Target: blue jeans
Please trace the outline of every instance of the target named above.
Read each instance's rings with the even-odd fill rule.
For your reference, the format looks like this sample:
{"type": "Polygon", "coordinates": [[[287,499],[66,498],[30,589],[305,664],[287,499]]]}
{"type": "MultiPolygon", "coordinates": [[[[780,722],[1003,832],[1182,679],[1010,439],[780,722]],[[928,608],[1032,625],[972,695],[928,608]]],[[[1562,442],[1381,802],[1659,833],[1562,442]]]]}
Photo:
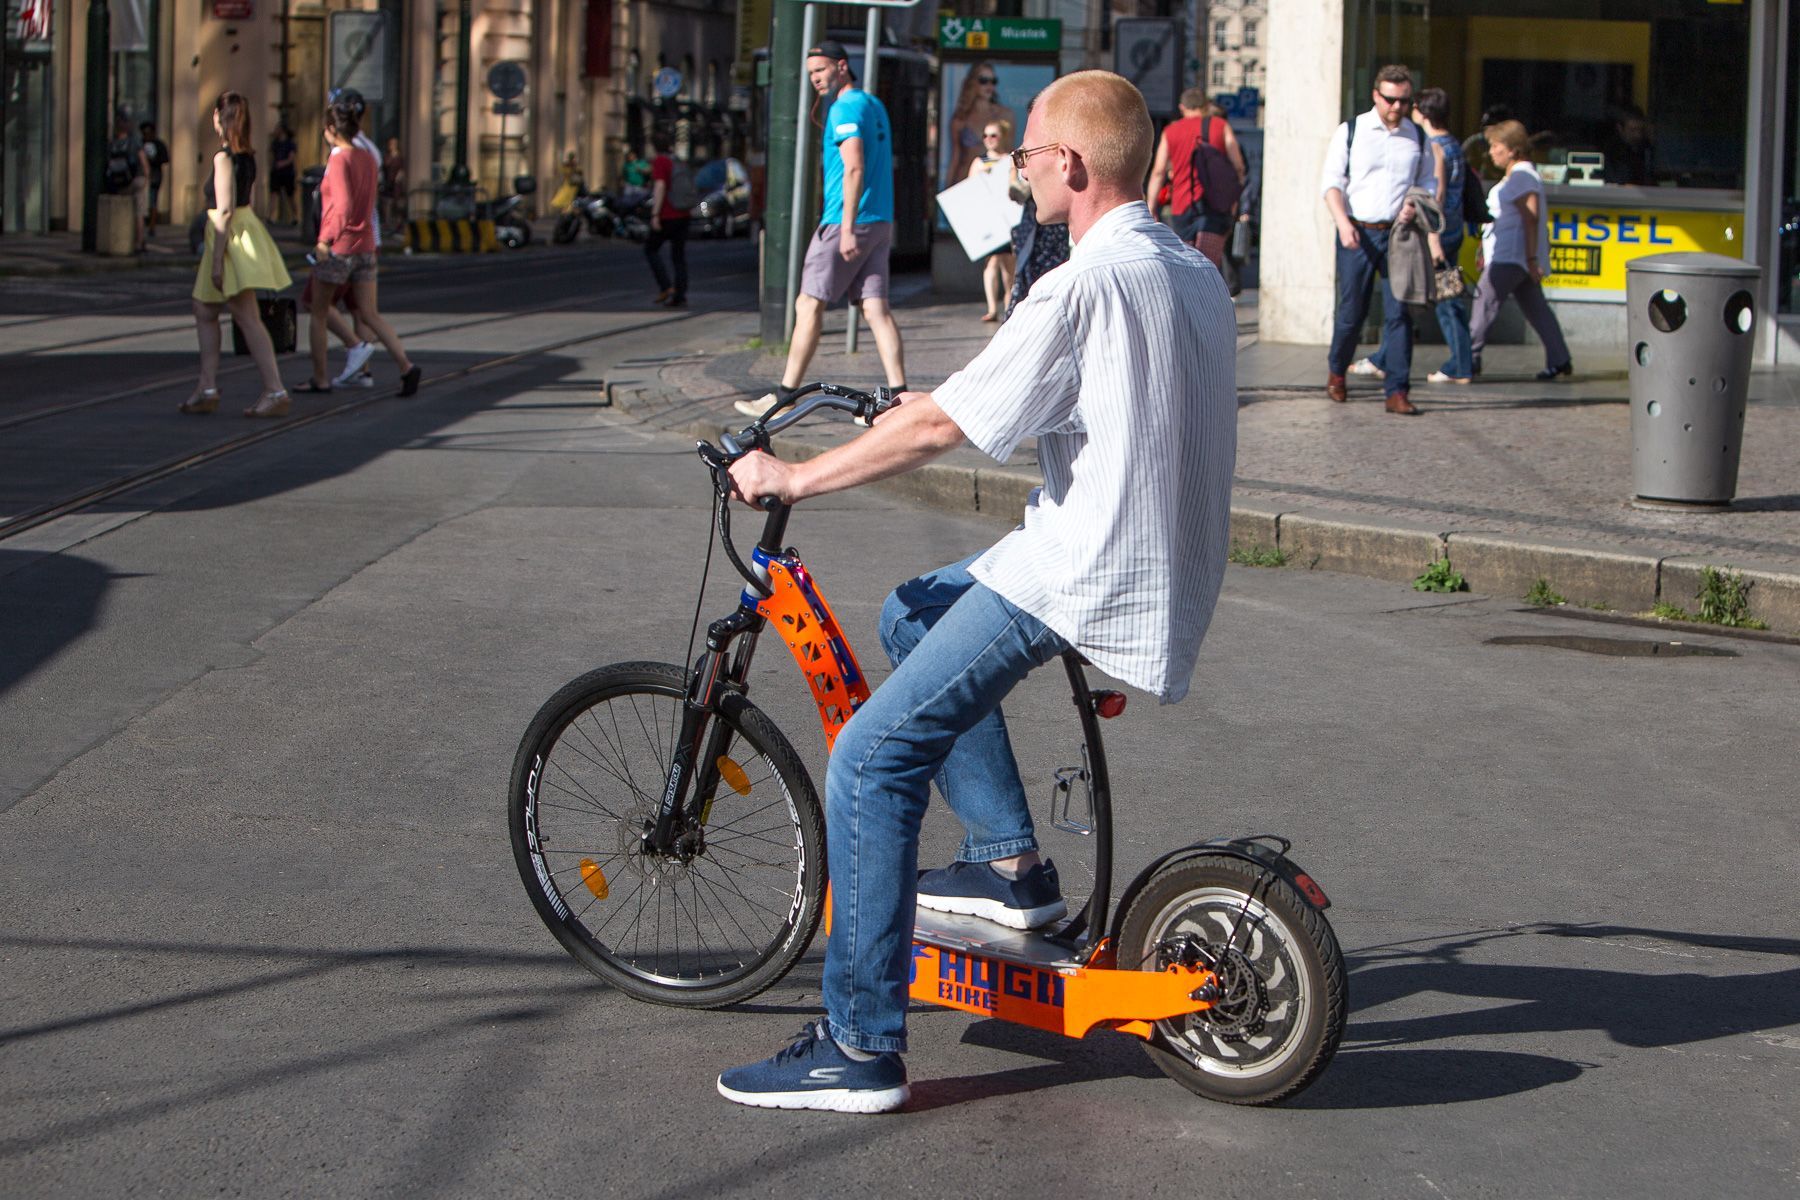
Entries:
{"type": "Polygon", "coordinates": [[[1387,272],[1388,230],[1357,227],[1359,246],[1349,250],[1336,242],[1337,300],[1333,335],[1328,360],[1330,374],[1343,376],[1352,360],[1377,276],[1380,280],[1384,318],[1380,353],[1385,374],[1384,389],[1388,395],[1409,390],[1409,376],[1412,354],[1412,333],[1405,306],[1394,297],[1387,272]]]}
{"type": "Polygon", "coordinates": [[[828,864],[833,896],[832,926],[826,952],[823,991],[831,1035],[842,1044],[869,1052],[904,1051],[920,825],[933,779],[967,832],[958,858],[979,863],[1036,849],[1034,830],[999,704],[1028,673],[1069,648],[1061,637],[969,575],[972,557],[899,586],[883,606],[881,639],[896,669],[839,733],[828,765],[826,793],[828,864]]]}
{"type": "MultiPolygon", "coordinates": [[[[1440,369],[1446,375],[1460,379],[1470,379],[1473,370],[1470,325],[1470,299],[1466,297],[1440,301],[1434,305],[1434,313],[1444,337],[1449,357],[1440,369]]],[[[1446,263],[1455,264],[1464,236],[1459,233],[1440,235],[1446,263]]],[[[1377,366],[1386,371],[1386,341],[1369,358],[1377,366]]]]}
{"type": "MultiPolygon", "coordinates": [[[[1470,325],[1470,299],[1466,297],[1440,301],[1434,306],[1437,319],[1444,336],[1449,356],[1440,370],[1446,375],[1461,379],[1470,378],[1473,370],[1470,325]]],[[[1460,224],[1456,233],[1446,232],[1440,236],[1446,263],[1456,265],[1463,240],[1460,224]]]]}

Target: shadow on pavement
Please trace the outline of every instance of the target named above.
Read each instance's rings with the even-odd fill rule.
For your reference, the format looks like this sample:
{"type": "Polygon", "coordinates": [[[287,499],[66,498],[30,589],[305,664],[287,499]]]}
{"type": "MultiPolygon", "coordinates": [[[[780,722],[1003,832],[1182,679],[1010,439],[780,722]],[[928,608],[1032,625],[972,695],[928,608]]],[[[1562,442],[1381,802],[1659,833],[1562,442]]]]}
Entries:
{"type": "Polygon", "coordinates": [[[98,564],[78,556],[0,549],[0,627],[9,631],[0,641],[0,697],[7,693],[94,625],[104,596],[116,576],[98,564]]]}

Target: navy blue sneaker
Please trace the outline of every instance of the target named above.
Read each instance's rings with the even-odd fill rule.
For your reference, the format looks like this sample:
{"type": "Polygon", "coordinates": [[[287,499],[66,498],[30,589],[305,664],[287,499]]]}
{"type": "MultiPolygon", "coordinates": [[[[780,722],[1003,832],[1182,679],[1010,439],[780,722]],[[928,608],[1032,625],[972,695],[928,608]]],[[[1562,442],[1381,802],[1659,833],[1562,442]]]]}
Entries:
{"type": "Polygon", "coordinates": [[[921,872],[918,881],[918,906],[936,911],[980,917],[1015,929],[1026,930],[1041,927],[1065,916],[1067,911],[1053,862],[1044,859],[1015,881],[1003,877],[988,864],[956,861],[946,868],[921,872]]]}
{"type": "Polygon", "coordinates": [[[909,1096],[905,1069],[899,1053],[882,1053],[867,1061],[856,1061],[842,1051],[822,1020],[809,1024],[790,1045],[767,1060],[727,1070],[718,1077],[717,1089],[724,1098],[749,1106],[788,1109],[807,1109],[867,1114],[897,1111],[909,1096]]]}

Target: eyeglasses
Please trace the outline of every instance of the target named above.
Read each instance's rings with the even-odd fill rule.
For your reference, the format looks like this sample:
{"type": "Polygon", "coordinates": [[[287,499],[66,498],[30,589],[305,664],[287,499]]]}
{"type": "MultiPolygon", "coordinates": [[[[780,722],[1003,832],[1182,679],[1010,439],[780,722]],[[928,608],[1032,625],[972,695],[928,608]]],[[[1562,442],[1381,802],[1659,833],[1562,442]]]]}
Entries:
{"type": "Polygon", "coordinates": [[[1033,155],[1061,148],[1061,143],[1051,143],[1039,147],[1014,149],[1010,153],[1011,161],[1016,169],[1025,169],[1027,160],[1033,155]]]}
{"type": "Polygon", "coordinates": [[[1389,105],[1399,107],[1410,107],[1413,103],[1413,96],[1409,94],[1402,96],[1393,96],[1377,91],[1376,97],[1389,105]]]}
{"type": "Polygon", "coordinates": [[[997,83],[996,77],[990,75],[988,76],[980,76],[975,79],[977,83],[983,85],[993,85],[997,83]]]}
{"type": "Polygon", "coordinates": [[[999,139],[1002,135],[996,132],[991,132],[982,134],[984,139],[999,139]]]}

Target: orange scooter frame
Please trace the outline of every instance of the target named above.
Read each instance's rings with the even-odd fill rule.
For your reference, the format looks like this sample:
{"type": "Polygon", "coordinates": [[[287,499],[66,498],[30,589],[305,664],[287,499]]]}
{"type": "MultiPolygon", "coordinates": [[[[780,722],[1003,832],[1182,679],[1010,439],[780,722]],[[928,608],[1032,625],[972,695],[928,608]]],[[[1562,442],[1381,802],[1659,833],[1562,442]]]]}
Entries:
{"type": "MultiPolygon", "coordinates": [[[[1098,1025],[1149,1039],[1155,1023],[1210,1009],[1219,989],[1214,974],[1200,966],[1172,965],[1161,971],[1119,970],[1113,964],[1113,939],[1104,935],[1110,883],[1110,804],[1104,757],[1095,718],[1123,711],[1122,694],[1089,691],[1078,658],[1065,657],[1086,740],[1097,852],[1094,893],[1086,910],[1054,935],[1016,934],[974,919],[922,913],[914,933],[909,992],[913,999],[1079,1038],[1098,1025]]],[[[767,575],[769,595],[756,601],[755,609],[783,639],[808,681],[829,752],[844,724],[870,694],[866,679],[826,600],[796,554],[771,555],[758,548],[752,559],[767,575]]],[[[825,924],[827,937],[832,926],[832,893],[827,889],[825,924]]]]}

